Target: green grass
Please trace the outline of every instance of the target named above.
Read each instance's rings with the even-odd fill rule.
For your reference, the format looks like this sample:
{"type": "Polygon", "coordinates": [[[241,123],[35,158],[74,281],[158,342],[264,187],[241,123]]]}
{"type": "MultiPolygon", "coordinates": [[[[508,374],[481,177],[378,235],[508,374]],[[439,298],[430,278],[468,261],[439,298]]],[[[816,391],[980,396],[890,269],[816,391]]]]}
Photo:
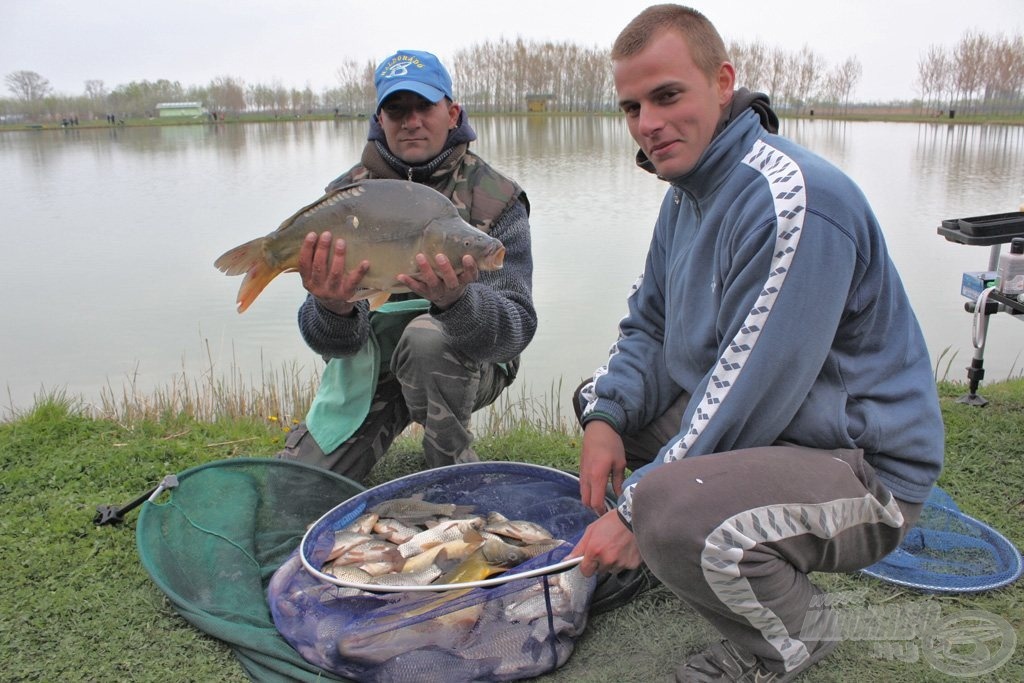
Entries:
{"type": "MultiPolygon", "coordinates": [[[[0,631],[4,637],[1,681],[248,681],[228,647],[193,628],[178,615],[142,569],[135,546],[134,510],[120,526],[94,526],[97,504],[124,504],[156,484],[164,475],[215,460],[244,456],[269,456],[280,447],[287,420],[263,408],[242,416],[257,401],[202,398],[202,386],[192,388],[193,406],[206,406],[200,419],[167,397],[181,395],[182,389],[128,411],[131,393],[95,415],[59,392],[37,398],[35,407],[0,424],[0,564],[4,585],[0,598],[0,631]]],[[[1024,378],[981,387],[990,404],[982,409],[957,403],[963,384],[939,383],[947,432],[947,464],[940,482],[965,512],[993,526],[1019,546],[1024,545],[1024,378]]],[[[627,606],[593,617],[567,665],[542,679],[554,682],[664,681],[680,661],[716,638],[703,621],[662,587],[644,593],[627,606]]],[[[482,418],[478,451],[484,459],[526,461],[574,470],[580,434],[544,402],[519,397],[506,399],[482,418]]],[[[1024,581],[990,594],[930,597],[856,575],[814,575],[816,581],[831,592],[863,591],[865,602],[886,611],[937,603],[944,617],[969,608],[999,615],[1014,625],[1019,643],[1011,662],[981,680],[1024,681],[1024,581]]],[[[894,643],[915,646],[896,658],[891,642],[845,641],[831,657],[802,678],[807,681],[954,681],[924,660],[921,639],[894,643]]],[[[416,433],[402,437],[372,474],[374,483],[412,472],[423,465],[416,433]]]]}

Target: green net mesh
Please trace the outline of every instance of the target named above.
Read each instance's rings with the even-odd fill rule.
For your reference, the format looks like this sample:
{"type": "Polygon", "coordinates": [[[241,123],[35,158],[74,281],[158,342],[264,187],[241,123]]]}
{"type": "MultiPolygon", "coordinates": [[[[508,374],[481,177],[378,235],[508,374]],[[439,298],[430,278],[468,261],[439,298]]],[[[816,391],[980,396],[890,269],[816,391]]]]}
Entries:
{"type": "Polygon", "coordinates": [[[229,644],[248,674],[261,682],[343,680],[307,662],[283,639],[274,624],[266,599],[266,587],[273,574],[296,548],[309,525],[343,501],[364,490],[360,485],[330,472],[291,461],[261,458],[242,458],[209,463],[178,474],[179,485],[153,502],[144,503],[137,522],[137,548],[144,568],[182,616],[195,627],[229,644]]]}

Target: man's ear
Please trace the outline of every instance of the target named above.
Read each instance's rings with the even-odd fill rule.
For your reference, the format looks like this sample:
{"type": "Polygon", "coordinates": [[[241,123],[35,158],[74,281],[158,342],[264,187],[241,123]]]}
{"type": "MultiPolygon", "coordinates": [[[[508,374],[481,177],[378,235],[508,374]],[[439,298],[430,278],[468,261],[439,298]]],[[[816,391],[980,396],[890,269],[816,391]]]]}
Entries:
{"type": "Polygon", "coordinates": [[[719,94],[719,103],[720,107],[724,107],[731,101],[735,85],[735,70],[732,64],[728,62],[723,62],[718,71],[717,78],[717,82],[719,94]]]}

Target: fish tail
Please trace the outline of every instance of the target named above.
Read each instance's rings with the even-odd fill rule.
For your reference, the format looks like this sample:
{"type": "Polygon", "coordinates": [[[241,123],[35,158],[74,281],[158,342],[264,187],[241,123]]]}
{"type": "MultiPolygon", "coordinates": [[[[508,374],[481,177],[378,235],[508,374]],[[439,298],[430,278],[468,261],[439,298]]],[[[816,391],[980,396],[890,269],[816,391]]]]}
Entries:
{"type": "Polygon", "coordinates": [[[233,248],[219,257],[213,265],[228,275],[246,274],[238,293],[237,301],[239,314],[244,312],[271,281],[284,270],[272,266],[266,261],[264,246],[266,238],[261,237],[233,248]]]}
{"type": "Polygon", "coordinates": [[[240,275],[247,272],[256,261],[264,260],[263,244],[267,238],[261,237],[235,247],[221,255],[214,264],[220,271],[230,276],[240,275]]]}
{"type": "Polygon", "coordinates": [[[473,505],[455,505],[454,509],[450,516],[456,518],[466,516],[474,512],[476,507],[473,505]]]}

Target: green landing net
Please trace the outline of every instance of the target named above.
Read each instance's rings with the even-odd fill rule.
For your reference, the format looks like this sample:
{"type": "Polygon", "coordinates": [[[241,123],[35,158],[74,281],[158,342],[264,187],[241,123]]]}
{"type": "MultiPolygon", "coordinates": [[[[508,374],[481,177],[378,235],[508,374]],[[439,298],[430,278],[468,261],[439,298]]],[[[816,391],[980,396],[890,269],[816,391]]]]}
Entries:
{"type": "Polygon", "coordinates": [[[268,458],[241,458],[213,462],[181,472],[170,486],[144,503],[136,525],[137,546],[143,567],[181,615],[193,626],[229,645],[251,679],[271,683],[291,681],[418,681],[443,670],[447,680],[515,680],[532,677],[563,665],[590,615],[620,606],[655,583],[644,569],[604,577],[600,583],[573,570],[556,569],[595,515],[580,502],[576,475],[522,463],[471,463],[417,473],[369,489],[331,472],[291,461],[268,458]],[[511,570],[524,575],[499,586],[448,591],[442,605],[425,611],[419,603],[438,599],[439,593],[395,593],[349,596],[349,590],[307,572],[301,559],[322,551],[317,541],[332,538],[335,525],[370,502],[412,495],[474,506],[538,523],[568,542],[511,570]],[[459,617],[459,622],[443,633],[465,636],[453,650],[422,645],[422,636],[459,617]],[[353,655],[339,658],[341,644],[355,648],[353,655]],[[475,616],[473,625],[463,627],[460,614],[475,616]],[[364,652],[356,647],[365,640],[370,647],[364,652]]]}
{"type": "Polygon", "coordinates": [[[264,458],[240,458],[209,463],[178,473],[178,486],[143,505],[136,526],[137,547],[143,566],[179,612],[193,626],[227,643],[251,679],[268,682],[344,680],[307,662],[282,637],[273,623],[265,592],[270,578],[298,545],[308,526],[329,510],[365,489],[352,481],[324,470],[289,461],[264,458]]]}

